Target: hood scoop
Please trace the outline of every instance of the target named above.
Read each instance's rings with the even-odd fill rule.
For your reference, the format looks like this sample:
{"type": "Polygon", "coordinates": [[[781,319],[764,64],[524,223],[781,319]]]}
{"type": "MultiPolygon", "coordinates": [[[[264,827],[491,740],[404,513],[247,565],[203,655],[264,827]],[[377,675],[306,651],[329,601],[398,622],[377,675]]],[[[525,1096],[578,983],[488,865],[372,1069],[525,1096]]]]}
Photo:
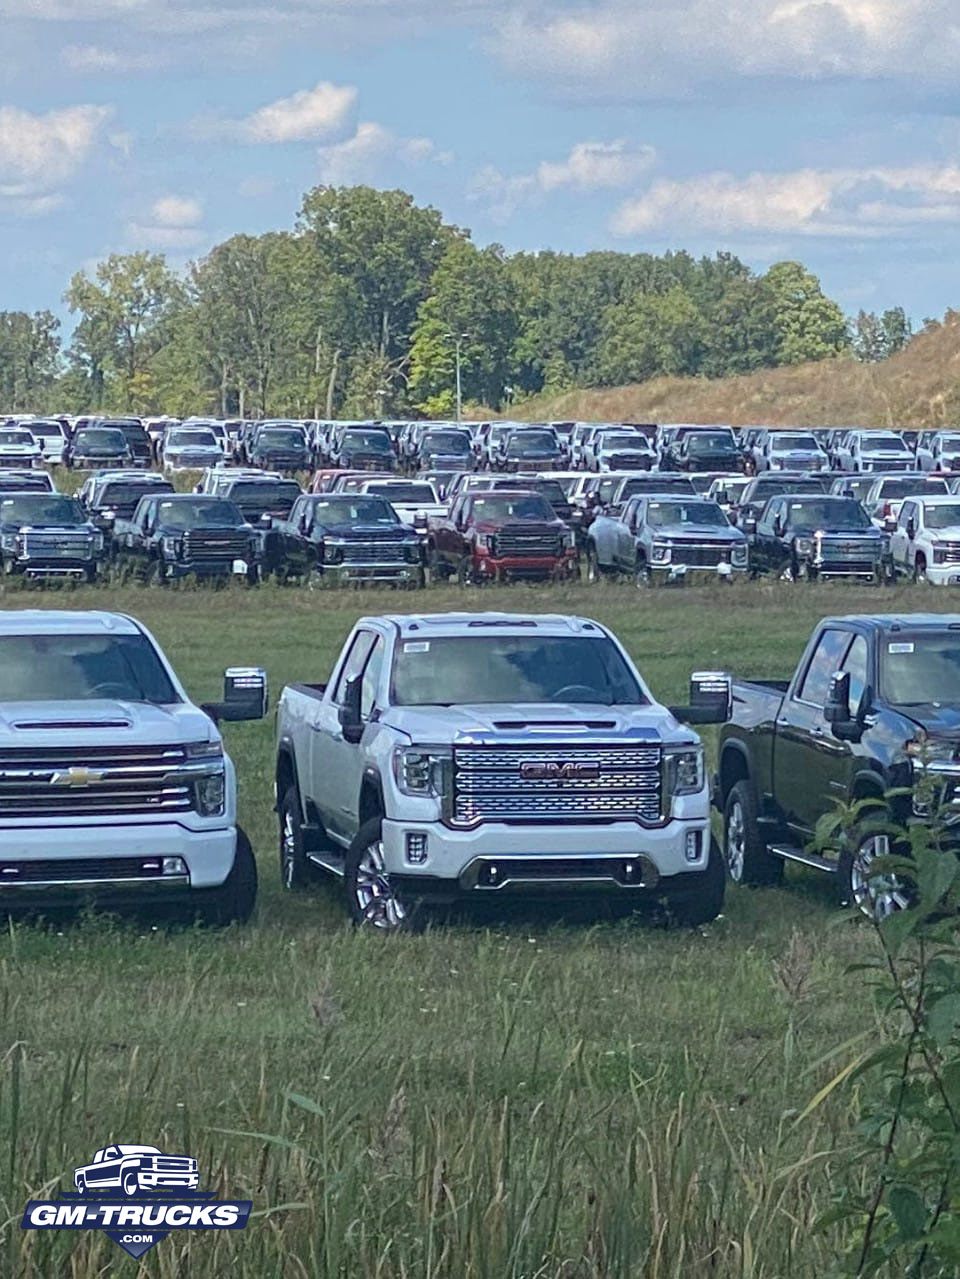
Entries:
{"type": "Polygon", "coordinates": [[[132,727],[132,722],[128,720],[117,720],[103,719],[101,720],[31,720],[14,722],[13,728],[19,730],[63,730],[67,731],[80,729],[89,730],[112,729],[128,729],[132,727]]]}
{"type": "Polygon", "coordinates": [[[616,721],[608,720],[574,720],[551,719],[547,720],[528,720],[494,721],[494,727],[499,730],[509,731],[530,728],[566,728],[600,730],[612,730],[617,727],[616,721]]]}

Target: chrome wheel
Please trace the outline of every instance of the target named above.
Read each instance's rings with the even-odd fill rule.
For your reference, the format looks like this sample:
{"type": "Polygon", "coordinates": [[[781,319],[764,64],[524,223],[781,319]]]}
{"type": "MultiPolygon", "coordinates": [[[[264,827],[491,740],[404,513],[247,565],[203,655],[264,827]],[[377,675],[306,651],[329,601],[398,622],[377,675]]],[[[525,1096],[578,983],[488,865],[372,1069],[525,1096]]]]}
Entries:
{"type": "Polygon", "coordinates": [[[746,825],[742,807],[739,802],[734,802],[731,807],[727,823],[725,846],[725,854],[728,872],[732,881],[738,883],[742,881],[744,869],[746,838],[746,825]]]}
{"type": "Polygon", "coordinates": [[[282,881],[284,888],[290,890],[295,886],[296,870],[296,848],[294,824],[291,812],[284,811],[281,838],[282,881]]]}
{"type": "Polygon", "coordinates": [[[406,911],[396,896],[384,868],[383,847],[382,841],[378,840],[362,851],[357,867],[354,888],[357,920],[362,924],[385,930],[393,930],[402,927],[406,920],[406,911]]]}
{"type": "Polygon", "coordinates": [[[871,867],[875,860],[890,856],[890,842],[887,834],[876,834],[865,838],[853,858],[850,870],[850,883],[853,902],[864,915],[878,921],[910,905],[909,897],[902,883],[895,874],[888,873],[871,873],[871,867]]]}

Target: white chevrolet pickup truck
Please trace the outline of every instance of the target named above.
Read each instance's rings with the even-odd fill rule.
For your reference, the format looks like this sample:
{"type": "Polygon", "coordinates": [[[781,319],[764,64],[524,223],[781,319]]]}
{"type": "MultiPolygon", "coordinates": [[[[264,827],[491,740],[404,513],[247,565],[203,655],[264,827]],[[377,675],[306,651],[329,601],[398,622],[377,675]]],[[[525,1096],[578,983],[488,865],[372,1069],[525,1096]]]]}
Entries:
{"type": "Polygon", "coordinates": [[[579,898],[592,890],[637,906],[658,904],[683,923],[699,924],[716,918],[723,904],[724,872],[710,831],[708,790],[700,739],[680,722],[721,722],[729,711],[729,679],[712,673],[692,677],[691,707],[659,706],[618,640],[599,623],[571,616],[457,614],[376,616],[360,620],[345,644],[329,683],[285,687],[278,705],[276,785],[282,880],[287,889],[305,888],[319,868],[343,878],[355,922],[386,929],[408,926],[421,904],[467,901],[522,893],[579,898]]]}
{"type": "Polygon", "coordinates": [[[236,778],[214,721],[259,718],[265,711],[266,679],[259,669],[236,668],[225,673],[225,702],[200,708],[192,704],[157,644],[141,624],[127,616],[95,611],[0,611],[0,905],[6,907],[87,897],[121,907],[153,896],[214,924],[246,920],[253,910],[257,889],[256,867],[250,843],[236,821],[236,778]]]}

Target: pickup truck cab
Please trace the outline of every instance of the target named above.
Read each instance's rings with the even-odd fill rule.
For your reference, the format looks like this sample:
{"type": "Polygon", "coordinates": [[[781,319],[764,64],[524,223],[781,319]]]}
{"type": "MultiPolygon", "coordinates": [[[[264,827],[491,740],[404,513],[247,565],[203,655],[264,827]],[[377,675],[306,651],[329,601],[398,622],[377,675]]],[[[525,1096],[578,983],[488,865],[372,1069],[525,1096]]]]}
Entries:
{"type": "Polygon", "coordinates": [[[251,461],[254,466],[284,474],[310,469],[312,458],[304,428],[298,424],[291,423],[284,425],[268,425],[258,432],[251,447],[251,461]]]}
{"type": "Polygon", "coordinates": [[[519,489],[512,491],[464,492],[453,501],[448,517],[429,524],[427,547],[428,562],[433,576],[443,579],[455,574],[462,585],[513,579],[542,580],[575,576],[578,570],[577,553],[574,534],[539,493],[519,489]]]}
{"type": "Polygon", "coordinates": [[[117,521],[115,528],[115,545],[121,569],[152,582],[162,584],[191,575],[200,578],[242,578],[252,585],[259,580],[260,541],[258,533],[246,522],[241,511],[233,502],[221,498],[180,494],[150,494],[141,498],[130,521],[117,521]]]}
{"type": "Polygon", "coordinates": [[[41,444],[26,427],[14,427],[12,428],[0,428],[0,467],[32,468],[41,466],[43,459],[41,444]]]}
{"type": "Polygon", "coordinates": [[[756,468],[758,473],[769,471],[792,471],[807,472],[829,468],[829,459],[814,436],[808,432],[792,432],[784,430],[768,431],[755,451],[756,468]]]}
{"type": "Polygon", "coordinates": [[[947,495],[949,491],[945,477],[923,473],[912,473],[900,475],[878,477],[860,500],[877,527],[889,533],[893,531],[903,500],[909,496],[924,496],[947,495]]]}
{"type": "Polygon", "coordinates": [[[738,445],[730,428],[716,428],[718,429],[689,432],[683,434],[670,451],[666,468],[686,472],[709,471],[734,472],[743,470],[745,464],[743,452],[738,445]]]}
{"type": "Polygon", "coordinates": [[[112,549],[113,533],[117,520],[129,520],[133,515],[140,498],[147,494],[173,493],[173,487],[170,481],[154,472],[134,471],[107,471],[96,473],[87,479],[77,493],[77,498],[87,518],[104,534],[112,549]]]}
{"type": "Polygon", "coordinates": [[[548,471],[562,468],[566,461],[566,454],[552,428],[546,427],[517,427],[502,438],[492,459],[493,467],[505,472],[530,471],[548,471]]]}
{"type": "Polygon", "coordinates": [[[632,574],[639,585],[654,585],[688,576],[706,575],[717,579],[744,575],[748,568],[748,547],[745,535],[733,527],[717,504],[703,498],[654,494],[632,497],[621,509],[598,515],[590,526],[586,544],[587,572],[591,581],[613,572],[632,574]]]}
{"type": "Polygon", "coordinates": [[[43,462],[48,465],[58,465],[62,463],[67,441],[66,433],[60,421],[56,419],[38,419],[30,421],[29,431],[40,446],[43,462]]]}
{"type": "Polygon", "coordinates": [[[257,870],[249,842],[236,823],[236,774],[213,719],[258,719],[265,711],[266,687],[264,672],[244,668],[227,671],[224,703],[202,707],[194,706],[155,641],[141,624],[127,616],[102,612],[0,611],[0,900],[5,908],[47,900],[92,898],[120,906],[133,906],[146,899],[184,906],[212,923],[247,919],[254,908],[257,870]]]}
{"type": "Polygon", "coordinates": [[[728,681],[717,675],[694,676],[690,707],[671,710],[658,704],[617,639],[599,623],[577,617],[456,613],[361,618],[344,646],[328,684],[287,686],[278,705],[276,782],[282,880],[289,890],[305,887],[318,867],[343,878],[355,922],[388,930],[403,925],[416,902],[476,901],[519,894],[578,898],[593,891],[639,905],[666,901],[675,915],[692,924],[714,919],[722,907],[723,867],[711,840],[702,744],[679,720],[718,722],[728,712],[728,681]]]}
{"type": "Polygon", "coordinates": [[[475,457],[469,432],[465,429],[451,428],[432,428],[424,431],[419,437],[417,465],[421,469],[435,469],[452,468],[460,470],[472,470],[475,464],[475,457]]]}
{"type": "Polygon", "coordinates": [[[960,432],[939,431],[934,433],[932,439],[917,448],[916,459],[918,467],[924,471],[943,471],[947,472],[960,470],[960,432]]]}
{"type": "Polygon", "coordinates": [[[282,578],[292,577],[333,585],[349,582],[371,581],[418,586],[424,585],[425,573],[420,539],[412,528],[402,523],[390,503],[383,498],[356,494],[322,494],[299,496],[286,520],[278,521],[264,537],[265,568],[282,578]]]}
{"type": "Polygon", "coordinates": [[[425,529],[430,520],[445,517],[447,505],[441,501],[433,485],[425,480],[397,478],[387,478],[365,479],[360,485],[358,491],[360,495],[382,498],[389,502],[403,523],[425,529]]]}
{"type": "Polygon", "coordinates": [[[821,477],[780,472],[766,472],[750,479],[740,492],[736,501],[730,508],[730,521],[749,535],[756,532],[755,525],[771,497],[785,493],[820,494],[824,492],[824,483],[821,477]]]}
{"type": "Polygon", "coordinates": [[[875,811],[867,809],[845,846],[827,850],[813,846],[817,823],[839,803],[882,798],[890,791],[912,788],[922,775],[931,775],[941,783],[945,802],[960,801],[960,615],[911,614],[835,616],[819,622],[790,680],[734,682],[732,720],[721,729],[715,802],[724,815],[724,852],[731,879],[746,883],[779,882],[785,861],[795,861],[836,876],[841,901],[880,916],[907,905],[908,895],[895,881],[870,875],[870,862],[891,851],[880,817],[908,824],[914,817],[910,794],[903,793],[875,811]]]}
{"type": "Polygon", "coordinates": [[[118,429],[90,425],[76,429],[67,445],[63,459],[67,469],[131,467],[133,463],[133,454],[123,432],[118,429]]]}
{"type": "Polygon", "coordinates": [[[757,523],[756,533],[751,542],[751,561],[755,571],[772,574],[789,581],[842,578],[851,578],[878,584],[885,576],[886,537],[874,525],[861,504],[856,499],[823,495],[791,494],[771,498],[757,523]]]}
{"type": "Polygon", "coordinates": [[[917,465],[916,459],[901,435],[891,431],[866,430],[850,432],[840,452],[844,468],[855,472],[874,471],[913,471],[917,465]]]}
{"type": "Polygon", "coordinates": [[[0,495],[0,562],[4,576],[13,577],[97,581],[104,559],[104,535],[88,519],[78,501],[73,497],[57,494],[27,492],[0,495]]]}
{"type": "Polygon", "coordinates": [[[222,450],[215,434],[207,427],[178,426],[168,430],[163,440],[162,461],[165,470],[171,472],[186,470],[201,470],[216,465],[223,457],[222,450]]]}
{"type": "Polygon", "coordinates": [[[960,585],[960,498],[954,495],[908,497],[902,500],[895,527],[891,535],[891,553],[894,572],[924,582],[937,585],[960,585]]]}
{"type": "Polygon", "coordinates": [[[155,1146],[121,1144],[98,1149],[91,1164],[75,1168],[74,1181],[78,1194],[101,1193],[106,1190],[119,1190],[128,1197],[160,1190],[184,1189],[197,1190],[199,1183],[197,1161],[191,1157],[167,1155],[155,1146]]]}

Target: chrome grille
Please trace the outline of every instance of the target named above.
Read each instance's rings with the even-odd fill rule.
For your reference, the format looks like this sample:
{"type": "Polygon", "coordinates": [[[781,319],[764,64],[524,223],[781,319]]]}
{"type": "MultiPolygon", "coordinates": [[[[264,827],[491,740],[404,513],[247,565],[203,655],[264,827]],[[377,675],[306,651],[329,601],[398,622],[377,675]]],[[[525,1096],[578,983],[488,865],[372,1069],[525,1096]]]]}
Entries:
{"type": "Polygon", "coordinates": [[[494,556],[498,558],[503,557],[558,557],[561,549],[559,535],[551,532],[540,532],[528,533],[508,529],[497,533],[494,538],[494,556]]]}
{"type": "Polygon", "coordinates": [[[181,772],[186,762],[184,748],[177,746],[148,747],[17,748],[0,752],[0,820],[30,817],[147,814],[187,812],[194,806],[190,780],[181,772]]]}
{"type": "Polygon", "coordinates": [[[371,541],[366,541],[359,542],[350,542],[345,544],[340,548],[343,552],[344,563],[398,563],[403,562],[405,558],[403,544],[398,541],[391,542],[371,541]]]}
{"type": "Polygon", "coordinates": [[[24,533],[24,556],[49,559],[54,558],[76,559],[81,558],[90,558],[92,551],[92,540],[86,533],[24,533]]]}
{"type": "Polygon", "coordinates": [[[960,542],[950,542],[944,543],[937,547],[937,552],[936,561],[942,563],[952,564],[960,562],[960,542]]]}
{"type": "Polygon", "coordinates": [[[250,551],[249,534],[227,530],[215,532],[211,531],[189,530],[183,535],[185,559],[198,559],[231,561],[236,558],[248,558],[250,551]]]}
{"type": "Polygon", "coordinates": [[[876,543],[863,540],[838,541],[824,539],[821,543],[821,550],[824,563],[831,562],[836,559],[841,560],[855,560],[871,564],[878,558],[879,548],[876,543]]]}
{"type": "Polygon", "coordinates": [[[691,544],[672,542],[671,547],[671,565],[684,564],[689,566],[714,567],[730,559],[731,545],[728,543],[709,543],[691,544]]]}
{"type": "Polygon", "coordinates": [[[647,826],[661,821],[661,752],[659,746],[616,746],[552,745],[541,747],[463,747],[454,749],[452,821],[458,825],[473,825],[483,821],[528,822],[635,820],[647,826]],[[562,769],[564,765],[597,769],[594,776],[523,776],[521,770],[562,769]]]}
{"type": "Polygon", "coordinates": [[[652,459],[647,455],[629,453],[627,454],[616,454],[611,457],[610,462],[611,469],[618,470],[650,470],[652,459]]]}

